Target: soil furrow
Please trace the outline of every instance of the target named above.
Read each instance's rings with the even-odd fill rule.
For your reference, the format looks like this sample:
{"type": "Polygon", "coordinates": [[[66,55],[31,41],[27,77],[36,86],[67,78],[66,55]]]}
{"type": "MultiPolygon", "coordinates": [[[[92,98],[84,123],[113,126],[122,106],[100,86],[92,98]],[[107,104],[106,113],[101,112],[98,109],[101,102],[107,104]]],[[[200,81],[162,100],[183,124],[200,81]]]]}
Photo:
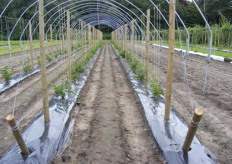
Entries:
{"type": "Polygon", "coordinates": [[[78,115],[75,122],[72,142],[60,157],[54,160],[53,163],[103,163],[153,163],[162,163],[162,160],[157,148],[154,148],[154,142],[151,137],[145,120],[143,116],[141,106],[130,84],[118,59],[109,44],[104,44],[104,50],[100,55],[87,83],[82,91],[80,96],[83,101],[78,115]],[[96,88],[93,90],[90,88],[96,88]]]}

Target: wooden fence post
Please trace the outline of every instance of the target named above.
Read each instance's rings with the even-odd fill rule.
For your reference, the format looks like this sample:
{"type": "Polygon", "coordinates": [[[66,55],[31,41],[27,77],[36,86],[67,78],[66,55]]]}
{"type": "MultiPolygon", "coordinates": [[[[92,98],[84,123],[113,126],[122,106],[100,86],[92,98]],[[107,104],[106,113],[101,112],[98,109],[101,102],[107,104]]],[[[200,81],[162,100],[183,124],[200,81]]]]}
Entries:
{"type": "Polygon", "coordinates": [[[174,51],[175,33],[175,12],[176,0],[170,0],[169,9],[169,25],[170,23],[169,30],[169,55],[168,60],[167,77],[166,93],[165,96],[165,120],[169,120],[170,115],[171,97],[172,88],[173,72],[173,63],[174,51]]]}
{"type": "Polygon", "coordinates": [[[21,150],[21,153],[24,155],[30,154],[30,152],[26,145],[24,140],[19,129],[18,130],[18,125],[16,124],[15,117],[12,115],[8,115],[6,118],[6,119],[8,123],[11,128],[13,134],[21,150]]]}
{"type": "Polygon", "coordinates": [[[90,51],[92,42],[91,41],[91,26],[92,25],[88,24],[88,39],[89,45],[88,43],[89,47],[88,45],[89,49],[88,47],[89,50],[87,51],[90,51]]]}
{"type": "Polygon", "coordinates": [[[134,26],[135,22],[136,21],[132,20],[132,38],[131,36],[132,43],[131,41],[132,47],[131,53],[132,57],[132,61],[134,64],[134,59],[135,57],[134,53],[135,47],[134,43],[135,37],[135,27],[134,26]]]}
{"type": "Polygon", "coordinates": [[[147,21],[146,36],[146,61],[145,76],[145,88],[148,88],[149,74],[149,50],[150,34],[150,9],[148,9],[147,12],[147,21]]]}
{"type": "Polygon", "coordinates": [[[71,88],[71,83],[72,79],[71,72],[71,66],[72,68],[71,63],[71,36],[70,21],[70,11],[67,11],[67,39],[68,49],[67,47],[68,53],[68,61],[67,65],[68,63],[67,68],[68,80],[69,88],[71,88]]]}
{"type": "Polygon", "coordinates": [[[182,149],[187,152],[190,150],[190,147],[193,139],[196,133],[196,131],[198,127],[200,121],[203,115],[203,110],[199,108],[196,108],[193,115],[192,119],[187,135],[184,143],[182,149]]]}
{"type": "Polygon", "coordinates": [[[30,45],[30,63],[32,68],[34,69],[33,55],[33,42],[32,31],[32,27],[31,20],[29,20],[29,31],[30,45]]]}
{"type": "Polygon", "coordinates": [[[84,41],[85,43],[84,34],[84,23],[81,19],[81,34],[82,38],[81,36],[82,44],[82,55],[84,55],[84,48],[85,44],[84,41]]]}
{"type": "Polygon", "coordinates": [[[46,78],[46,60],[45,55],[44,38],[44,7],[44,0],[39,0],[39,24],[40,42],[40,51],[41,69],[41,79],[42,87],[43,103],[44,119],[45,123],[48,123],[50,121],[49,114],[48,97],[47,83],[46,78]]]}
{"type": "Polygon", "coordinates": [[[50,46],[51,50],[51,54],[53,58],[54,56],[54,52],[52,43],[53,41],[53,31],[52,24],[50,24],[50,36],[51,48],[50,46]]]}

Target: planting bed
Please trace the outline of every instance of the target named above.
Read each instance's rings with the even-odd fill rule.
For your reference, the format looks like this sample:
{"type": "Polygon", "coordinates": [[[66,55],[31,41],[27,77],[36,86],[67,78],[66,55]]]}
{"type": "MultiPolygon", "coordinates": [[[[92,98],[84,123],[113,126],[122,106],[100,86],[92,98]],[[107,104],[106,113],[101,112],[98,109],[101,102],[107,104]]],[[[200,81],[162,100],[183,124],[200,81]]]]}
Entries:
{"type": "MultiPolygon", "coordinates": [[[[18,147],[15,143],[8,152],[4,156],[0,161],[2,163],[14,163],[18,164],[25,163],[41,163],[46,164],[50,163],[52,158],[60,153],[64,149],[72,129],[73,123],[73,119],[69,116],[71,115],[76,104],[76,100],[79,93],[86,81],[88,76],[97,56],[95,54],[100,53],[97,50],[98,47],[94,47],[88,54],[85,59],[86,63],[85,62],[86,69],[82,71],[79,75],[79,81],[73,81],[72,86],[71,92],[66,92],[65,97],[61,98],[61,96],[57,95],[53,97],[49,103],[50,123],[44,124],[43,112],[40,112],[33,120],[29,126],[28,126],[23,134],[23,136],[28,147],[31,152],[29,155],[22,156],[18,147]],[[95,55],[95,57],[92,56],[95,55]]],[[[78,60],[75,64],[79,62],[78,60]]]]}
{"type": "MultiPolygon", "coordinates": [[[[176,51],[174,58],[174,70],[173,89],[172,104],[179,114],[183,117],[186,122],[190,123],[191,119],[190,118],[194,108],[199,107],[204,108],[204,115],[198,131],[197,135],[203,143],[208,148],[219,163],[227,164],[232,162],[231,153],[232,155],[232,130],[231,126],[232,122],[231,116],[232,116],[232,94],[232,74],[231,72],[232,64],[224,62],[212,60],[209,65],[209,69],[207,89],[205,95],[203,92],[204,72],[206,61],[205,57],[190,54],[188,61],[188,75],[191,97],[191,102],[190,100],[187,86],[183,79],[184,75],[184,70],[182,54],[176,51]]],[[[165,91],[167,68],[168,49],[162,49],[160,67],[160,83],[165,91]]],[[[157,58],[158,47],[153,47],[150,51],[150,75],[154,72],[152,64],[151,64],[154,58],[154,52],[157,58]]],[[[139,52],[138,58],[143,61],[145,57],[145,46],[141,45],[137,45],[139,52]]]]}
{"type": "MultiPolygon", "coordinates": [[[[22,72],[23,62],[26,58],[30,58],[30,52],[28,51],[17,53],[12,54],[11,58],[10,59],[10,55],[2,56],[0,56],[0,71],[3,67],[11,65],[10,66],[14,69],[14,75],[12,76],[19,74],[21,72],[22,72]]],[[[35,66],[39,65],[38,64],[38,61],[36,57],[37,56],[39,56],[39,49],[35,50],[33,50],[33,61],[35,66]]],[[[60,51],[60,47],[54,46],[53,45],[54,53],[60,51]]],[[[49,55],[50,53],[50,52],[50,47],[46,48],[46,55],[49,55]]],[[[4,82],[4,78],[3,80],[2,75],[0,75],[0,82],[4,82]]]]}
{"type": "MultiPolygon", "coordinates": [[[[20,85],[14,87],[1,94],[0,95],[1,101],[0,108],[3,110],[0,110],[0,120],[1,118],[0,127],[1,132],[0,135],[4,142],[0,142],[0,158],[8,150],[14,141],[12,134],[8,127],[5,117],[13,111],[14,105],[15,98],[16,98],[15,111],[14,113],[16,118],[19,123],[20,129],[25,129],[32,120],[37,113],[42,109],[42,99],[41,88],[40,73],[38,73],[20,82],[20,85]]],[[[51,66],[47,69],[47,83],[58,84],[62,82],[65,77],[66,67],[67,69],[67,64],[66,60],[61,60],[55,64],[51,66]]],[[[48,85],[49,101],[55,93],[52,87],[48,85]]],[[[73,55],[73,61],[79,60],[81,57],[80,53],[73,55]]]]}

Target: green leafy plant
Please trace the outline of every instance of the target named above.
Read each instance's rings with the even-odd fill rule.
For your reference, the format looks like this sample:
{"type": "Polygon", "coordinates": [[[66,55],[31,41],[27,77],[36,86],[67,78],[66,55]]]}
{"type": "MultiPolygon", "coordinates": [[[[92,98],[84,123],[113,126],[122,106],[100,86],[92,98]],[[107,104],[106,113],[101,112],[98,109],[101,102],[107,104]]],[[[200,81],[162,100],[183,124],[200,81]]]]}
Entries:
{"type": "Polygon", "coordinates": [[[139,64],[139,61],[135,60],[134,62],[131,62],[131,68],[133,72],[135,72],[139,64]]]}
{"type": "Polygon", "coordinates": [[[9,80],[13,77],[12,76],[14,73],[14,71],[12,67],[6,66],[1,69],[1,73],[3,78],[6,83],[10,81],[9,80]]]}
{"type": "Polygon", "coordinates": [[[124,50],[120,51],[120,56],[123,58],[127,57],[126,56],[126,51],[122,51],[124,50]]]}
{"type": "Polygon", "coordinates": [[[50,85],[54,88],[55,94],[62,97],[63,100],[65,96],[65,90],[66,86],[65,83],[61,83],[63,84],[58,84],[56,85],[52,84],[50,85]]]}
{"type": "Polygon", "coordinates": [[[24,73],[32,72],[33,70],[33,68],[30,64],[30,60],[27,58],[26,57],[23,68],[24,73]]]}
{"type": "Polygon", "coordinates": [[[136,74],[136,78],[142,81],[144,80],[145,72],[143,66],[144,65],[139,65],[135,72],[136,74]]]}
{"type": "Polygon", "coordinates": [[[56,52],[54,55],[55,59],[56,58],[60,55],[60,52],[56,52]]]}
{"type": "Polygon", "coordinates": [[[51,62],[53,59],[52,55],[46,55],[46,58],[48,62],[51,62]]]}
{"type": "Polygon", "coordinates": [[[41,63],[40,56],[36,56],[38,66],[41,66],[41,63]]]}
{"type": "Polygon", "coordinates": [[[84,71],[85,68],[83,64],[76,62],[78,63],[76,63],[73,65],[71,75],[72,73],[72,79],[75,80],[79,80],[79,74],[84,71]]]}
{"type": "Polygon", "coordinates": [[[150,89],[151,89],[154,96],[158,96],[159,95],[164,94],[163,90],[162,90],[160,85],[158,83],[156,79],[152,79],[151,82],[150,89]]]}

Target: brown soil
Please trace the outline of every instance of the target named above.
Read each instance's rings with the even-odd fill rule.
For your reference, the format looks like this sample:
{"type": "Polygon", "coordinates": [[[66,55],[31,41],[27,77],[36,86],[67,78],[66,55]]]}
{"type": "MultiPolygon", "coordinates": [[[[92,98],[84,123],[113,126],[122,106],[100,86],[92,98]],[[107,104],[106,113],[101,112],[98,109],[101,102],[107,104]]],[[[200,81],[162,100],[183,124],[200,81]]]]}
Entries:
{"type": "MultiPolygon", "coordinates": [[[[0,144],[0,157],[10,148],[14,141],[13,136],[5,119],[7,115],[12,113],[14,106],[15,101],[15,110],[14,114],[19,125],[21,130],[23,131],[37,114],[39,113],[42,108],[42,103],[43,105],[42,99],[41,88],[40,73],[38,73],[21,82],[20,82],[18,86],[13,87],[0,95],[1,102],[0,105],[0,132],[1,130],[0,137],[2,141],[0,144]]],[[[65,76],[65,72],[67,67],[66,60],[64,59],[51,66],[47,70],[47,83],[50,84],[50,83],[55,84],[61,83],[62,80],[65,76]]],[[[49,101],[54,94],[54,88],[48,85],[49,101]]],[[[73,61],[78,60],[81,56],[77,54],[73,57],[73,61]]]]}
{"type": "MultiPolygon", "coordinates": [[[[191,97],[188,93],[188,88],[184,79],[184,66],[181,52],[175,52],[173,73],[174,72],[172,96],[172,104],[176,110],[188,124],[190,121],[190,116],[194,109],[194,108],[199,107],[204,109],[204,114],[203,119],[198,130],[197,135],[203,143],[216,159],[219,163],[224,164],[232,163],[232,118],[231,120],[232,114],[232,74],[231,72],[232,64],[213,60],[211,60],[209,67],[207,89],[205,93],[203,93],[204,75],[204,71],[206,63],[206,58],[196,55],[189,54],[188,63],[188,75],[191,97]],[[191,101],[192,101],[193,107],[192,109],[191,101]]],[[[167,65],[168,49],[163,48],[161,53],[160,74],[160,83],[164,90],[166,86],[167,65]]],[[[157,59],[158,47],[154,47],[150,49],[150,75],[154,72],[152,64],[154,57],[157,59]]],[[[140,60],[144,60],[145,51],[145,47],[141,45],[138,45],[139,55],[140,60]]]]}
{"type": "Polygon", "coordinates": [[[55,159],[52,163],[102,163],[100,164],[109,163],[162,163],[163,161],[158,150],[155,145],[150,133],[149,129],[143,116],[141,106],[132,88],[118,59],[109,44],[106,44],[102,52],[98,58],[88,81],[81,93],[80,97],[81,103],[79,111],[75,123],[71,142],[68,147],[63,153],[60,158],[55,159]]]}
{"type": "MultiPolygon", "coordinates": [[[[14,70],[14,75],[12,76],[19,74],[21,71],[22,73],[22,67],[23,60],[27,59],[26,58],[30,59],[30,52],[28,51],[22,51],[24,52],[16,53],[12,54],[12,56],[8,55],[0,56],[0,71],[3,67],[7,66],[11,66],[14,70]]],[[[39,49],[37,49],[33,51],[33,61],[35,66],[39,65],[38,64],[38,62],[36,56],[39,56],[39,49]]],[[[46,55],[49,55],[51,52],[51,47],[46,47],[45,50],[46,55]]],[[[53,49],[54,53],[58,51],[58,52],[60,51],[60,47],[58,46],[53,46],[53,49]]],[[[5,80],[2,77],[1,73],[0,75],[0,82],[2,82],[5,80]]]]}

